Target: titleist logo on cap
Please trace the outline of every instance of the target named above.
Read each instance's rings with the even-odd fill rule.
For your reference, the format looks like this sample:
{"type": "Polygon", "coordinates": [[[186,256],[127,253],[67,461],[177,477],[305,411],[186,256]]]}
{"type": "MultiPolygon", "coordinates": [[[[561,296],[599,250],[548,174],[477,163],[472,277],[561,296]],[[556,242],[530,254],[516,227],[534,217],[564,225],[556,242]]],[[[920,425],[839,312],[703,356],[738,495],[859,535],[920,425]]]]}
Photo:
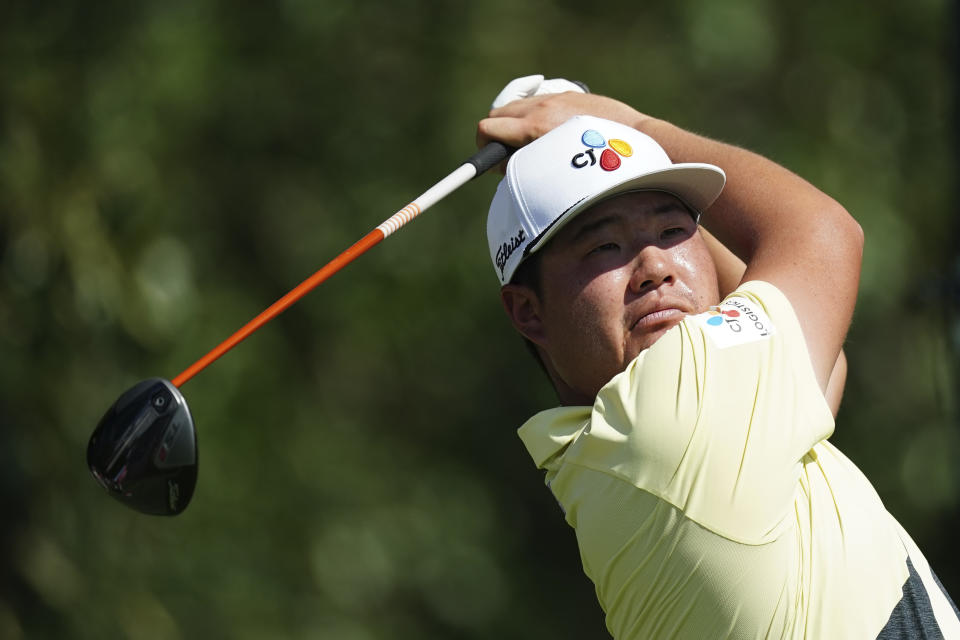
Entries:
{"type": "Polygon", "coordinates": [[[523,243],[526,238],[525,230],[519,229],[516,235],[515,235],[502,244],[497,251],[495,261],[497,267],[500,271],[502,278],[505,265],[510,257],[523,243]]]}

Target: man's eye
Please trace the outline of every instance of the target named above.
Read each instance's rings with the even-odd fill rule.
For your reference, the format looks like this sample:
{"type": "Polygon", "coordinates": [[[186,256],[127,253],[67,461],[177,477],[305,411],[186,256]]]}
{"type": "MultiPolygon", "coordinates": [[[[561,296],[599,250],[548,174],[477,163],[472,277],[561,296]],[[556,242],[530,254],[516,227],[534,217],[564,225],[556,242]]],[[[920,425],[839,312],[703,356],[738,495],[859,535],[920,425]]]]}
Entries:
{"type": "Polygon", "coordinates": [[[684,227],[672,227],[665,230],[661,233],[661,237],[665,239],[680,237],[688,232],[684,227]]]}
{"type": "Polygon", "coordinates": [[[588,255],[592,255],[606,251],[616,250],[620,247],[615,243],[605,243],[598,246],[589,251],[588,255]]]}

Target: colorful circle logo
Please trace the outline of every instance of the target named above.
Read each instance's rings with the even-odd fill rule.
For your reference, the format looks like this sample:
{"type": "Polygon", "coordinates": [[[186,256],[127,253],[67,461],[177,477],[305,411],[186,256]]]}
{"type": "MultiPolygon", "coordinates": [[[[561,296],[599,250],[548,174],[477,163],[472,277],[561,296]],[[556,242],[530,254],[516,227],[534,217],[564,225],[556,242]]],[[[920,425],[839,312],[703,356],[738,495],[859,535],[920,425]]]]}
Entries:
{"type": "Polygon", "coordinates": [[[590,129],[583,132],[581,142],[588,147],[587,151],[576,155],[572,160],[572,165],[578,169],[598,163],[593,149],[602,149],[599,161],[601,168],[606,171],[613,171],[621,167],[621,157],[629,157],[633,155],[632,147],[626,141],[619,139],[612,139],[608,141],[596,130],[590,129]]]}

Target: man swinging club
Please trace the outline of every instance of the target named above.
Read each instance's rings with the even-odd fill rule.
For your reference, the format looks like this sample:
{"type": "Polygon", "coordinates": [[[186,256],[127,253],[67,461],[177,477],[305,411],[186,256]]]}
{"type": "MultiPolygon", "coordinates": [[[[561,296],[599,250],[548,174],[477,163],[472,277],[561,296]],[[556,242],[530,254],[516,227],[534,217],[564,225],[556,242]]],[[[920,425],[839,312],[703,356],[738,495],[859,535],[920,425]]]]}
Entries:
{"type": "Polygon", "coordinates": [[[787,170],[753,153],[695,135],[617,101],[531,76],[510,83],[478,126],[478,143],[497,140],[516,147],[488,213],[488,239],[506,313],[540,360],[563,405],[537,414],[520,428],[520,436],[576,533],[584,569],[594,583],[610,631],[615,638],[960,638],[958,612],[913,541],[888,512],[863,474],[829,442],[847,370],[841,348],[854,310],[863,244],[861,227],[836,201],[787,170]]]}

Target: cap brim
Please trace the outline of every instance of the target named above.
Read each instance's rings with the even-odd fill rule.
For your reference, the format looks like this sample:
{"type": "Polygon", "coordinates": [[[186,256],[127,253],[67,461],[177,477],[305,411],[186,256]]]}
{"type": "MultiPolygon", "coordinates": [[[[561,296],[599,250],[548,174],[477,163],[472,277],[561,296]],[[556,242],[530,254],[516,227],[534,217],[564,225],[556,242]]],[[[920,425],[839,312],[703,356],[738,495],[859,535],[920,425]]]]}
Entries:
{"type": "Polygon", "coordinates": [[[578,202],[564,212],[528,246],[525,253],[529,254],[538,250],[578,214],[588,208],[602,201],[627,192],[647,190],[667,192],[677,197],[689,208],[699,215],[716,200],[725,185],[725,174],[718,166],[700,163],[682,163],[657,171],[649,173],[626,180],[596,195],[578,202]]]}

